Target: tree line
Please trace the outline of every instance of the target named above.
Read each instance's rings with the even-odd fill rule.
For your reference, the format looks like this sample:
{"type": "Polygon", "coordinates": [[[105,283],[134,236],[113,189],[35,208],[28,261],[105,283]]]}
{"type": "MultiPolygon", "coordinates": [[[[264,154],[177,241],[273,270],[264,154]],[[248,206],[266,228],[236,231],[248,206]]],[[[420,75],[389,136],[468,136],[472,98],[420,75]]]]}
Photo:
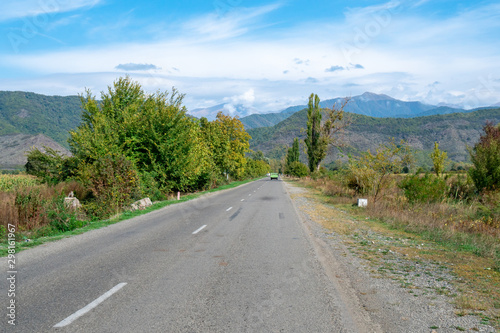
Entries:
{"type": "Polygon", "coordinates": [[[138,198],[148,196],[155,200],[163,199],[171,192],[190,192],[212,188],[228,181],[261,176],[269,171],[269,166],[265,159],[248,157],[250,137],[237,117],[233,117],[219,113],[214,121],[209,121],[205,118],[197,119],[188,115],[186,108],[182,104],[184,96],[174,88],[171,92],[146,93],[138,82],[134,82],[128,77],[121,77],[102,94],[99,101],[89,89],[81,97],[82,108],[81,125],[70,133],[69,143],[72,157],[64,157],[49,149],[45,152],[35,149],[28,154],[27,172],[43,178],[48,182],[56,183],[75,178],[87,190],[82,199],[88,202],[92,215],[107,216],[129,202],[138,198]]]}

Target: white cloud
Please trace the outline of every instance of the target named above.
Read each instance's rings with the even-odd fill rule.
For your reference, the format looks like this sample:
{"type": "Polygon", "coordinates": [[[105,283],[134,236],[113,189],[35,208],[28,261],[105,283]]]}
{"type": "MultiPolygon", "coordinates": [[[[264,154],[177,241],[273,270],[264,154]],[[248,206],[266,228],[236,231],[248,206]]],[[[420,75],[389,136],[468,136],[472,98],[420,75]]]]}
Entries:
{"type": "Polygon", "coordinates": [[[132,64],[142,66],[142,72],[134,72],[133,78],[139,80],[149,92],[174,86],[187,95],[185,101],[190,108],[204,107],[225,102],[230,105],[243,104],[255,107],[262,111],[275,111],[288,106],[306,103],[308,94],[315,92],[323,99],[348,96],[370,91],[406,100],[422,100],[431,103],[458,102],[473,106],[492,104],[500,101],[499,77],[487,77],[493,73],[500,73],[499,43],[484,43],[481,36],[495,36],[499,6],[484,7],[447,19],[433,20],[397,10],[397,2],[392,1],[382,5],[349,10],[344,21],[304,23],[273,34],[257,35],[263,16],[277,9],[279,5],[234,10],[220,17],[210,14],[187,21],[172,37],[138,43],[124,43],[99,47],[92,46],[34,54],[0,55],[0,62],[3,66],[33,73],[29,79],[0,79],[0,89],[32,90],[52,94],[74,94],[83,92],[85,86],[93,89],[96,93],[104,89],[123,73],[117,70],[132,64]],[[341,51],[341,43],[353,45],[355,51],[349,60],[341,51]],[[356,34],[363,33],[368,37],[367,43],[356,43],[356,34]],[[381,25],[379,30],[369,30],[374,23],[381,25]],[[429,85],[437,81],[441,83],[433,90],[429,85]],[[382,16],[389,11],[391,16],[382,16]]]}

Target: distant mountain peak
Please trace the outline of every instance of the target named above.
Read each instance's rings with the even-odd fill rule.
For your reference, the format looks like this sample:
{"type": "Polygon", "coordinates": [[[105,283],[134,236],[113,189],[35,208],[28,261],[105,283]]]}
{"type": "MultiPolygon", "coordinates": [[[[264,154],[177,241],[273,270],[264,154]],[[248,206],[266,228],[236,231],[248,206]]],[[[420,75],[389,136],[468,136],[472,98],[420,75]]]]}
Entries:
{"type": "Polygon", "coordinates": [[[355,96],[354,98],[358,98],[364,101],[376,101],[395,100],[395,99],[387,95],[383,94],[377,94],[369,92],[366,92],[359,96],[355,96]]]}

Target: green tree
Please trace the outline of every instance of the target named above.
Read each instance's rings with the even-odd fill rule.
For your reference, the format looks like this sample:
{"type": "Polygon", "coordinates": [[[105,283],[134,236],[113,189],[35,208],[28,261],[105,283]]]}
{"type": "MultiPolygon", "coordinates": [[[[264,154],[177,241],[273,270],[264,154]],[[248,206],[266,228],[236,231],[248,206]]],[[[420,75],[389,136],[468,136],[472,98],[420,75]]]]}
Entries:
{"type": "Polygon", "coordinates": [[[326,155],[327,143],[321,135],[321,120],[322,116],[319,104],[320,100],[318,96],[312,93],[309,97],[307,119],[307,135],[305,141],[306,144],[310,171],[312,172],[318,168],[321,161],[326,155]]]}
{"type": "Polygon", "coordinates": [[[439,150],[439,147],[438,142],[434,142],[434,148],[430,156],[432,160],[434,168],[434,171],[437,176],[440,176],[443,172],[446,166],[447,162],[447,153],[439,150]]]}
{"type": "Polygon", "coordinates": [[[244,155],[249,151],[249,139],[251,138],[244,128],[240,120],[236,117],[232,117],[219,112],[215,120],[209,123],[206,119],[201,119],[201,128],[212,158],[217,174],[229,176],[229,175],[235,179],[240,179],[244,177],[247,160],[244,155]]]}
{"type": "Polygon", "coordinates": [[[363,153],[358,157],[350,157],[346,180],[348,187],[355,189],[359,193],[369,194],[373,195],[375,203],[382,193],[390,185],[390,175],[396,173],[400,173],[405,166],[408,167],[412,165],[414,157],[410,148],[405,141],[401,140],[400,144],[396,144],[393,139],[390,143],[381,144],[374,155],[369,151],[363,153]]]}
{"type": "Polygon", "coordinates": [[[326,109],[328,117],[326,121],[322,124],[322,110],[319,106],[320,100],[316,94],[311,94],[309,98],[307,118],[307,133],[305,141],[307,149],[308,158],[310,171],[313,172],[319,170],[321,162],[326,156],[329,145],[341,145],[341,140],[336,136],[348,126],[350,122],[349,119],[345,119],[344,108],[350,100],[347,97],[339,107],[334,105],[331,109],[326,109]]]}
{"type": "Polygon", "coordinates": [[[306,176],[309,174],[309,170],[307,166],[299,161],[294,161],[288,166],[287,167],[286,172],[288,175],[297,177],[301,178],[306,176]]]}
{"type": "Polygon", "coordinates": [[[294,138],[293,144],[291,148],[288,149],[286,160],[287,165],[291,165],[291,163],[300,161],[299,160],[300,155],[299,144],[299,140],[298,138],[294,138]]]}
{"type": "Polygon", "coordinates": [[[72,152],[85,165],[92,165],[103,156],[123,156],[134,164],[141,174],[149,174],[164,192],[177,191],[186,191],[200,187],[200,180],[205,178],[210,166],[208,148],[201,136],[200,127],[197,120],[187,116],[185,107],[182,106],[183,95],[173,88],[173,92],[159,92],[149,95],[144,92],[139,84],[128,77],[120,78],[109,87],[107,93],[101,93],[101,103],[88,90],[85,97],[81,97],[83,110],[82,123],[75,131],[70,132],[70,144],[72,152]]]}
{"type": "Polygon", "coordinates": [[[479,140],[473,148],[469,150],[470,157],[473,164],[473,167],[469,171],[469,175],[474,183],[478,191],[496,190],[500,189],[500,123],[496,127],[490,121],[483,127],[484,133],[481,135],[479,140]]]}

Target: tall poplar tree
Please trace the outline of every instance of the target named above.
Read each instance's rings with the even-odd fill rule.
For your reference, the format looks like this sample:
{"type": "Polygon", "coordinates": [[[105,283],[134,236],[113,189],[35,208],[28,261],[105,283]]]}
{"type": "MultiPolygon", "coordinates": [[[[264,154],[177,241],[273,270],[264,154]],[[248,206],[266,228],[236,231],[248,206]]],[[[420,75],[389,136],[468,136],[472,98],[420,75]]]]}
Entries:
{"type": "Polygon", "coordinates": [[[322,125],[322,110],[319,105],[320,101],[319,97],[314,93],[309,96],[308,110],[307,133],[305,141],[307,147],[307,151],[309,163],[309,168],[311,172],[319,169],[321,161],[325,158],[329,145],[341,146],[342,144],[339,138],[335,136],[345,129],[350,124],[350,120],[344,117],[344,107],[346,106],[350,99],[346,98],[342,104],[338,107],[334,105],[331,109],[326,109],[328,118],[322,125]]]}

